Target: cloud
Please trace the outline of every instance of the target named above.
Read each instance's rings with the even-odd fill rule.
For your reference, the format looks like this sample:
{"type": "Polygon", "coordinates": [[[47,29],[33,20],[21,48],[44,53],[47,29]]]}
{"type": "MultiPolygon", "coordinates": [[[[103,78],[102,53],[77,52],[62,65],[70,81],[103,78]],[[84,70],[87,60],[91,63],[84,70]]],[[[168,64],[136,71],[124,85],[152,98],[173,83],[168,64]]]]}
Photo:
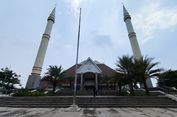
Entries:
{"type": "Polygon", "coordinates": [[[108,46],[112,45],[112,41],[110,36],[108,35],[95,35],[94,40],[93,39],[94,44],[96,44],[98,46],[108,46]]]}
{"type": "Polygon", "coordinates": [[[73,12],[75,16],[79,11],[80,5],[83,0],[65,0],[67,4],[68,2],[69,6],[70,4],[71,12],[73,12]]]}
{"type": "Polygon", "coordinates": [[[159,2],[154,2],[147,5],[143,6],[140,10],[139,12],[134,14],[133,19],[134,24],[140,33],[139,34],[142,39],[142,43],[144,44],[153,38],[156,31],[160,30],[164,30],[169,29],[174,26],[177,25],[177,7],[170,7],[164,6],[159,2]]]}

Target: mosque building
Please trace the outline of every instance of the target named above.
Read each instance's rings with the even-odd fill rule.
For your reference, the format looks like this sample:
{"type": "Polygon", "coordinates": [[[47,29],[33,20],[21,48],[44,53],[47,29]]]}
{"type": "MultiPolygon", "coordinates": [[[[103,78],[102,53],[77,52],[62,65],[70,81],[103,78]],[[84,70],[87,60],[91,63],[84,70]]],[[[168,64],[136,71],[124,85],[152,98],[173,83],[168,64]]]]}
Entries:
{"type": "MultiPolygon", "coordinates": [[[[95,88],[97,90],[104,87],[103,79],[107,77],[112,78],[116,72],[116,71],[104,64],[97,61],[94,61],[90,58],[87,59],[79,64],[78,63],[78,68],[76,72],[75,72],[75,65],[66,70],[65,74],[65,78],[67,79],[72,78],[76,75],[74,74],[76,73],[78,78],[77,83],[77,88],[81,90],[95,88]]],[[[41,73],[44,60],[46,51],[47,49],[48,43],[50,39],[50,35],[52,30],[52,27],[55,22],[55,12],[56,8],[54,8],[47,20],[47,25],[41,41],[40,45],[36,58],[32,71],[31,76],[30,74],[26,85],[27,90],[28,89],[35,89],[41,87],[45,88],[46,86],[50,86],[45,82],[41,81],[41,73]]],[[[124,5],[123,6],[123,11],[124,21],[126,25],[128,33],[128,35],[131,45],[133,53],[134,59],[140,59],[142,56],[141,52],[137,39],[136,34],[133,28],[132,22],[131,21],[131,17],[124,5]]],[[[152,83],[150,79],[147,80],[147,85],[148,87],[152,87],[152,83]]],[[[69,82],[63,82],[62,84],[66,86],[69,85],[69,82]]]]}

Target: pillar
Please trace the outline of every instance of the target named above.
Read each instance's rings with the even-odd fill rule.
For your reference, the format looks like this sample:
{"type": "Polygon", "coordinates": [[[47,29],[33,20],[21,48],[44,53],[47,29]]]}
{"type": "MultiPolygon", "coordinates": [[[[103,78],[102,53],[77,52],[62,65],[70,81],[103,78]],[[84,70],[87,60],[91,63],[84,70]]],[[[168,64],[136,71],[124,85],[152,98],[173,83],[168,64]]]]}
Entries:
{"type": "Polygon", "coordinates": [[[97,92],[98,89],[98,74],[96,72],[95,77],[95,86],[97,92]]]}
{"type": "Polygon", "coordinates": [[[83,74],[81,72],[81,76],[80,85],[80,89],[83,90],[83,74]]]}

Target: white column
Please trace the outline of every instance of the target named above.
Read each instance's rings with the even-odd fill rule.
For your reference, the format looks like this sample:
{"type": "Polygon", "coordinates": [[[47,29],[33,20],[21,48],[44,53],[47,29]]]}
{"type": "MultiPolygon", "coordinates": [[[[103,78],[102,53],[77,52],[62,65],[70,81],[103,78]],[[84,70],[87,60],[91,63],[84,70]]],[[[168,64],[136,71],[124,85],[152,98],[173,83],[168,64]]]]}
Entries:
{"type": "Polygon", "coordinates": [[[95,81],[96,87],[95,87],[97,92],[98,88],[98,74],[96,72],[95,77],[95,81]]]}
{"type": "Polygon", "coordinates": [[[140,48],[137,40],[136,33],[134,31],[133,26],[131,21],[131,17],[125,7],[123,6],[124,17],[124,21],[126,25],[128,33],[128,34],[130,41],[134,57],[136,58],[134,59],[140,59],[142,56],[140,48]]]}
{"type": "Polygon", "coordinates": [[[82,91],[83,89],[83,74],[81,72],[81,76],[80,85],[82,91]]]}
{"type": "Polygon", "coordinates": [[[52,30],[53,25],[55,21],[55,7],[54,9],[48,18],[47,22],[48,20],[47,24],[44,34],[43,34],[39,49],[37,55],[34,65],[33,69],[32,70],[32,74],[38,74],[40,75],[41,73],[44,60],[48,45],[49,39],[50,39],[50,35],[52,30]]]}

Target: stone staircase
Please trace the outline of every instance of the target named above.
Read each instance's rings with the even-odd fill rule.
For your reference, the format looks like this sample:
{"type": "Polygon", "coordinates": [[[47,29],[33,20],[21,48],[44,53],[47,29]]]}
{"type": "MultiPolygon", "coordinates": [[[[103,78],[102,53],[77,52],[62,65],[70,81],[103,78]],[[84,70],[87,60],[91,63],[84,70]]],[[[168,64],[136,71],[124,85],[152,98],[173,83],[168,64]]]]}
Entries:
{"type": "MultiPolygon", "coordinates": [[[[76,103],[77,103],[79,107],[88,108],[98,108],[125,107],[165,107],[177,108],[177,102],[170,99],[164,96],[106,96],[94,97],[90,96],[84,97],[85,96],[81,96],[76,98],[76,103]]],[[[26,108],[65,108],[69,107],[72,103],[72,99],[74,99],[70,96],[47,96],[45,97],[0,97],[0,107],[14,107],[21,108],[19,107],[26,108]]]]}

